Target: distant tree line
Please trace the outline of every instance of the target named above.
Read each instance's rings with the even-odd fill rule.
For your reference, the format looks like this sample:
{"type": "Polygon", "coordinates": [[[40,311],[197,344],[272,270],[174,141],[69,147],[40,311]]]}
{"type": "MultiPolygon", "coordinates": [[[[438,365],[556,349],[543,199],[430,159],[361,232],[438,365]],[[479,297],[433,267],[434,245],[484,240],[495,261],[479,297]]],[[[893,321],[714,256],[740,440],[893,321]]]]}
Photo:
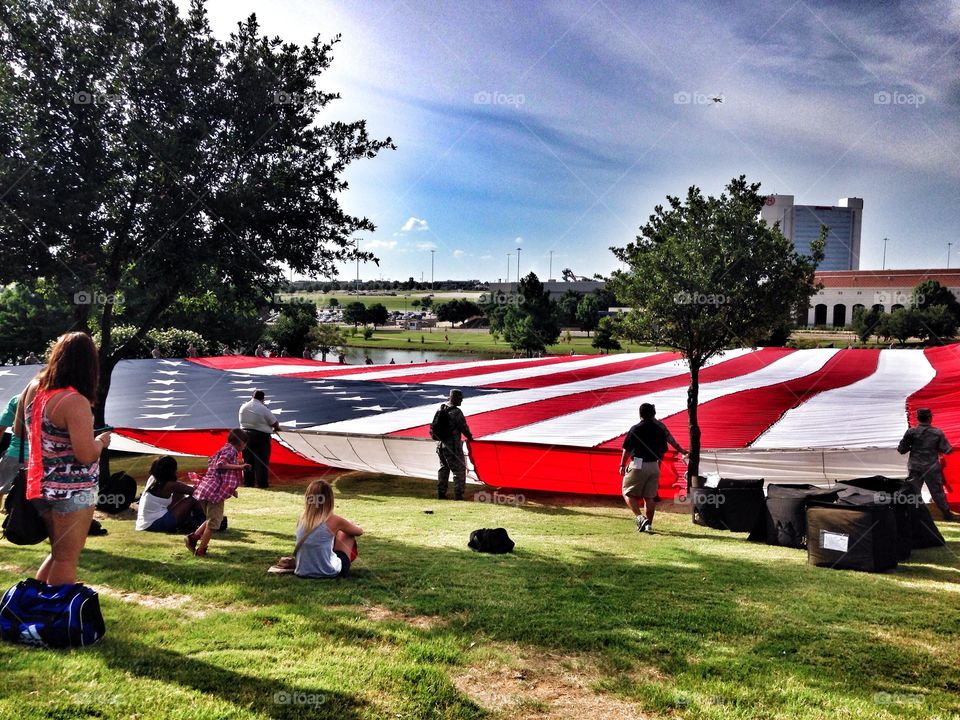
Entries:
{"type": "Polygon", "coordinates": [[[853,314],[852,329],[864,344],[874,337],[883,342],[897,341],[903,346],[911,337],[930,344],[941,344],[955,338],[960,321],[960,303],[949,289],[945,288],[936,280],[927,280],[915,287],[907,306],[886,312],[873,308],[858,308],[853,314]]]}

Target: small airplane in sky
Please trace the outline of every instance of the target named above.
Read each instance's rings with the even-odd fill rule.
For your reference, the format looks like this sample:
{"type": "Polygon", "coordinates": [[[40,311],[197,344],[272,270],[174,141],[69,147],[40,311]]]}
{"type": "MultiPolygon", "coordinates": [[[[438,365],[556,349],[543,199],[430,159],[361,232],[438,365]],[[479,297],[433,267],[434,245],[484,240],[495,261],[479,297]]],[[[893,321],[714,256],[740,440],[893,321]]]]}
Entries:
{"type": "Polygon", "coordinates": [[[722,93],[721,94],[713,96],[712,95],[710,99],[715,103],[723,103],[724,101],[724,97],[722,93]]]}

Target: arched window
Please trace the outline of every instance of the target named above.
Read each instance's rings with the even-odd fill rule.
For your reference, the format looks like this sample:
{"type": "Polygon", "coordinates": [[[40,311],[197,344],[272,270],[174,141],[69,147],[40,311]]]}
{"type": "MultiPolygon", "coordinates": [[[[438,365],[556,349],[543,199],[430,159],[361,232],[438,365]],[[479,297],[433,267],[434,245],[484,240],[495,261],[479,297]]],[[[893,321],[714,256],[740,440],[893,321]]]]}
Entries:
{"type": "Polygon", "coordinates": [[[844,327],[846,324],[846,306],[842,304],[836,304],[833,308],[833,327],[844,327]]]}
{"type": "Polygon", "coordinates": [[[885,309],[883,304],[874,304],[871,309],[879,313],[883,313],[885,309]]]}
{"type": "Polygon", "coordinates": [[[894,304],[891,309],[891,313],[904,307],[902,304],[894,304]]]}
{"type": "Polygon", "coordinates": [[[865,309],[865,306],[862,304],[855,304],[852,309],[851,318],[851,319],[857,315],[858,311],[861,311],[865,309]]]}
{"type": "Polygon", "coordinates": [[[822,326],[827,324],[827,308],[826,304],[817,304],[814,309],[814,326],[822,326]]]}

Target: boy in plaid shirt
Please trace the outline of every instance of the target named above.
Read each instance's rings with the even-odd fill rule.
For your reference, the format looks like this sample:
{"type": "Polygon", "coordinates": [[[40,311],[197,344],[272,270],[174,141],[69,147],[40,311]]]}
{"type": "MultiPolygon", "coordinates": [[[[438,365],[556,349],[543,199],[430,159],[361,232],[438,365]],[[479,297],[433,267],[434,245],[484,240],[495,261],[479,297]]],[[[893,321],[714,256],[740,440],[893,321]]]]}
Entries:
{"type": "Polygon", "coordinates": [[[195,556],[204,557],[214,528],[219,529],[223,519],[225,498],[238,496],[236,489],[243,481],[243,471],[251,467],[241,462],[240,455],[247,441],[247,434],[241,429],[237,428],[230,431],[225,445],[209,460],[207,472],[197,483],[193,497],[199,501],[206,516],[205,522],[194,532],[186,536],[185,541],[187,547],[195,556]]]}

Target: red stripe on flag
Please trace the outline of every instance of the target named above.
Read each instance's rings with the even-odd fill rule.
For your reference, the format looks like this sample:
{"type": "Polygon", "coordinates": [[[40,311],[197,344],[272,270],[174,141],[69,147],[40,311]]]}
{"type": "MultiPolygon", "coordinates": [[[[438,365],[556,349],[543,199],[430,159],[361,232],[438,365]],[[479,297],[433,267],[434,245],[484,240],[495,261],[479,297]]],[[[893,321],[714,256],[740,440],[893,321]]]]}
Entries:
{"type": "MultiPolygon", "coordinates": [[[[698,409],[698,418],[702,436],[702,448],[746,448],[789,410],[802,404],[818,394],[848,385],[868,377],[876,371],[879,359],[879,350],[859,350],[841,350],[830,358],[819,371],[779,384],[739,392],[704,403],[698,409]]],[[[687,436],[689,416],[684,410],[663,420],[675,437],[687,436]]]]}
{"type": "MultiPolygon", "coordinates": [[[[128,428],[115,428],[117,433],[128,438],[155,446],[163,451],[180,453],[199,456],[212,456],[225,444],[228,431],[223,429],[199,430],[143,430],[128,428]]],[[[273,441],[270,458],[271,464],[314,467],[324,467],[273,441]]]]}
{"type": "Polygon", "coordinates": [[[944,474],[948,487],[947,498],[954,510],[960,510],[960,343],[925,349],[925,356],[936,372],[934,379],[924,387],[909,396],[906,403],[910,427],[916,425],[916,410],[920,408],[929,408],[933,414],[933,425],[942,429],[955,449],[950,455],[945,456],[944,474]]]}
{"type": "MultiPolygon", "coordinates": [[[[679,353],[666,352],[658,354],[614,363],[565,371],[561,370],[554,374],[525,378],[488,385],[483,387],[502,389],[527,389],[545,387],[591,379],[622,372],[639,369],[677,360],[681,357],[679,353]]],[[[584,359],[582,357],[569,359],[584,359]]]]}
{"type": "MultiPolygon", "coordinates": [[[[639,403],[645,394],[686,386],[689,382],[689,375],[685,373],[676,376],[617,387],[601,388],[560,397],[537,401],[497,410],[470,415],[468,420],[471,430],[476,438],[604,405],[626,399],[636,397],[639,403]]],[[[782,348],[766,348],[720,363],[701,371],[701,382],[724,380],[761,369],[794,350],[782,348]]],[[[417,437],[429,437],[429,424],[395,432],[390,435],[417,437]]],[[[622,435],[618,442],[612,441],[602,444],[601,448],[619,448],[622,442],[622,435]]],[[[562,445],[563,439],[558,437],[557,443],[562,445]]]]}

